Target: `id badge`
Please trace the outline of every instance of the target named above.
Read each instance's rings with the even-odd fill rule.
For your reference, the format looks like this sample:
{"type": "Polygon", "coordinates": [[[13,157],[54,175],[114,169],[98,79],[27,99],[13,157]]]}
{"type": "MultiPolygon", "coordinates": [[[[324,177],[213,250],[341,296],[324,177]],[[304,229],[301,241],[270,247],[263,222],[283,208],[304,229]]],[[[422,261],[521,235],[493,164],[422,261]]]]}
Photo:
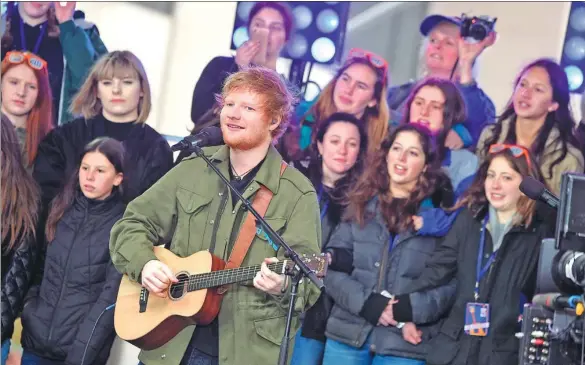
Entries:
{"type": "Polygon", "coordinates": [[[488,335],[488,333],[490,322],[490,315],[489,304],[485,303],[467,303],[466,307],[465,320],[464,330],[466,334],[473,336],[477,336],[484,337],[488,335]]]}

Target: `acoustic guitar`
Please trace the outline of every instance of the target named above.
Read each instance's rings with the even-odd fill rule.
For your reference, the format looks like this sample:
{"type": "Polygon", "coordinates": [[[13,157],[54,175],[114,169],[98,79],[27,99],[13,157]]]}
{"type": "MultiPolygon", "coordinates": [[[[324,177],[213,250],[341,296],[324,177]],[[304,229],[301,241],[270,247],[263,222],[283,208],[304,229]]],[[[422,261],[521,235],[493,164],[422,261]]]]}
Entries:
{"type": "MultiPolygon", "coordinates": [[[[153,295],[149,297],[149,292],[138,283],[130,280],[125,274],[122,278],[115,307],[114,322],[116,333],[120,338],[144,350],[152,350],[160,347],[176,336],[179,332],[189,325],[197,324],[206,325],[212,322],[219,312],[221,301],[226,289],[225,285],[251,280],[260,269],[260,265],[223,270],[226,262],[207,251],[201,251],[182,259],[163,247],[154,247],[154,253],[159,260],[169,266],[179,281],[168,288],[166,299],[153,295]]],[[[323,277],[327,269],[327,259],[322,255],[305,256],[301,257],[304,263],[319,277],[323,277]]],[[[267,265],[272,271],[283,274],[294,268],[294,262],[289,260],[267,265]]]]}

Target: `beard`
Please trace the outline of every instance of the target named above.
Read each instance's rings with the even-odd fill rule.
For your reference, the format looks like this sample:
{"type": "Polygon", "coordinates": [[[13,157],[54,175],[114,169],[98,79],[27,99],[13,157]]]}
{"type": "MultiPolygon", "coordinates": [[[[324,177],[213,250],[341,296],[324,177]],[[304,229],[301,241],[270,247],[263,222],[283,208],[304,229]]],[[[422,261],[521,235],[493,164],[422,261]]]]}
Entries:
{"type": "Polygon", "coordinates": [[[236,150],[242,150],[244,151],[253,149],[262,145],[266,141],[267,135],[271,132],[267,129],[261,129],[257,130],[253,129],[249,129],[243,130],[239,132],[234,132],[229,130],[226,125],[222,124],[221,128],[225,144],[229,147],[236,150]]]}

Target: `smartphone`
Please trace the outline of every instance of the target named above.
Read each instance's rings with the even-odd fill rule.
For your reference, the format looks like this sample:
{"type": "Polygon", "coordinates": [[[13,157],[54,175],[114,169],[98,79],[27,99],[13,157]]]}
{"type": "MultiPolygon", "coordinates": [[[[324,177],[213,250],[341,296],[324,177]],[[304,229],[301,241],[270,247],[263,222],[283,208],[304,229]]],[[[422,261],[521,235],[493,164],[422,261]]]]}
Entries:
{"type": "Polygon", "coordinates": [[[269,31],[269,29],[265,28],[254,28],[251,35],[251,40],[259,42],[260,48],[258,52],[252,61],[256,64],[263,64],[266,62],[269,31]]]}

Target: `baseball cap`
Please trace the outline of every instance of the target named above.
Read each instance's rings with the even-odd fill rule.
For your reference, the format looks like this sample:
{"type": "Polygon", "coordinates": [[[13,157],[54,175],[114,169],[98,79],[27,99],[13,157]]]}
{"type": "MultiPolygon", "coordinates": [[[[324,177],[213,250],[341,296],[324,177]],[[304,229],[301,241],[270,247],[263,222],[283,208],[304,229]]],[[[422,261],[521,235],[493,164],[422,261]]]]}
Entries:
{"type": "Polygon", "coordinates": [[[420,31],[423,36],[427,36],[433,28],[442,22],[448,22],[454,24],[459,27],[461,24],[461,17],[450,17],[437,14],[433,14],[435,15],[430,15],[425,18],[422,22],[420,26],[420,31]]]}

